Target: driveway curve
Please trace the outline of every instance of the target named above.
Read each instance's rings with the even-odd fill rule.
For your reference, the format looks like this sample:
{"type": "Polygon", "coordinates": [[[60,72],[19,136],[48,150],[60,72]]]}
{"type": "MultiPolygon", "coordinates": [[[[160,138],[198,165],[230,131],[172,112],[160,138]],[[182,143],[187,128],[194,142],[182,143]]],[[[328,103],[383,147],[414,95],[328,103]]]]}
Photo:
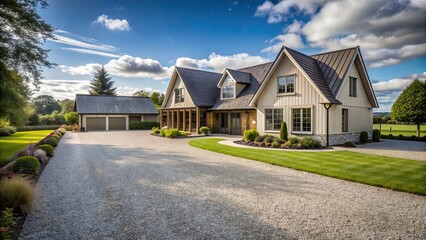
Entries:
{"type": "Polygon", "coordinates": [[[110,132],[67,133],[55,151],[55,157],[51,159],[40,178],[37,186],[38,190],[33,211],[26,219],[20,239],[426,239],[426,197],[349,182],[216,153],[190,147],[187,139],[167,139],[151,136],[145,131],[110,132]]]}

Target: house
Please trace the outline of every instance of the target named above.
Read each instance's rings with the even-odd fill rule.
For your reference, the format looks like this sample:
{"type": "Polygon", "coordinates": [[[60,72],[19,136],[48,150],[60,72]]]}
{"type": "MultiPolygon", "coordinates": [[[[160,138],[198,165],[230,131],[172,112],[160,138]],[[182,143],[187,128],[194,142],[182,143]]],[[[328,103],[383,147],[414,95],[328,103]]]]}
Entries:
{"type": "Polygon", "coordinates": [[[85,95],[77,94],[75,99],[74,110],[78,113],[79,117],[80,126],[88,131],[97,130],[129,130],[130,123],[134,121],[158,121],[158,111],[149,97],[120,96],[98,95],[85,95]]]}
{"type": "Polygon", "coordinates": [[[273,62],[240,69],[225,69],[222,74],[177,67],[172,76],[161,111],[161,125],[194,132],[201,126],[207,125],[214,133],[242,134],[245,129],[255,128],[261,134],[278,135],[282,121],[287,122],[289,134],[299,136],[313,136],[325,144],[335,145],[348,141],[358,141],[361,131],[367,131],[371,139],[373,108],[378,108],[378,105],[359,47],[352,48],[318,54],[310,56],[283,46],[273,62]],[[187,111],[188,107],[196,111],[187,111]]]}

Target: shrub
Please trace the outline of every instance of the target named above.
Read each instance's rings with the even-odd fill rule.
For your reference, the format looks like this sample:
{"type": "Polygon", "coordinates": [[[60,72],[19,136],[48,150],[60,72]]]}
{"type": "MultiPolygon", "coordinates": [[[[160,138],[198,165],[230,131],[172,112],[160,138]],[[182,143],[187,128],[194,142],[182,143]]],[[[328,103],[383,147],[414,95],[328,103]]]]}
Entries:
{"type": "Polygon", "coordinates": [[[288,140],[290,141],[291,145],[294,145],[299,143],[299,138],[295,137],[290,137],[288,140]]]}
{"type": "Polygon", "coordinates": [[[211,130],[207,127],[205,126],[203,126],[199,129],[201,133],[206,134],[211,130]]]}
{"type": "Polygon", "coordinates": [[[17,224],[13,215],[13,209],[11,208],[7,208],[1,212],[0,215],[0,239],[10,239],[10,234],[8,234],[9,230],[9,227],[12,227],[17,224]],[[1,229],[2,227],[5,231],[6,232],[2,232],[1,229]]]}
{"type": "MultiPolygon", "coordinates": [[[[33,153],[32,156],[36,157],[39,161],[39,162],[43,164],[46,163],[47,163],[48,158],[46,152],[44,150],[40,149],[36,149],[33,153]]],[[[48,146],[50,146],[49,144],[48,146]]]]}
{"type": "Polygon", "coordinates": [[[0,128],[0,136],[10,136],[11,135],[9,131],[8,130],[4,128],[0,128]]]}
{"type": "Polygon", "coordinates": [[[255,138],[259,136],[259,133],[255,130],[257,129],[249,129],[244,131],[244,135],[243,140],[246,141],[255,141],[255,138]]]}
{"type": "Polygon", "coordinates": [[[40,125],[36,126],[29,126],[17,127],[17,131],[25,131],[42,130],[56,130],[61,125],[40,125]]]}
{"type": "Polygon", "coordinates": [[[21,176],[15,176],[12,178],[5,178],[0,181],[0,208],[4,209],[5,208],[11,208],[15,209],[19,208],[22,212],[22,213],[26,214],[30,212],[33,200],[35,189],[31,182],[28,178],[21,176]]]}
{"type": "Polygon", "coordinates": [[[130,127],[131,130],[150,130],[155,127],[160,127],[160,123],[159,122],[145,121],[133,121],[135,122],[131,122],[129,127],[130,127]]]}
{"type": "Polygon", "coordinates": [[[401,134],[399,134],[398,137],[398,139],[403,140],[404,138],[405,137],[401,134]]]}
{"type": "Polygon", "coordinates": [[[307,137],[303,138],[300,142],[302,148],[309,148],[307,149],[314,148],[319,148],[321,147],[321,143],[317,140],[311,137],[307,137]]]}
{"type": "Polygon", "coordinates": [[[31,175],[37,175],[40,169],[40,164],[37,158],[30,156],[25,156],[18,158],[13,165],[12,170],[16,173],[21,173],[31,175]]]}
{"type": "Polygon", "coordinates": [[[288,139],[287,125],[286,122],[283,121],[281,125],[280,132],[280,138],[284,140],[285,141],[289,140],[288,139]]]}
{"type": "Polygon", "coordinates": [[[152,133],[158,135],[156,134],[160,134],[161,131],[158,127],[154,127],[153,129],[152,127],[152,133]]]}
{"type": "Polygon", "coordinates": [[[180,131],[177,129],[167,129],[165,135],[165,137],[175,138],[176,137],[180,137],[181,135],[181,131],[180,131]]]}
{"type": "Polygon", "coordinates": [[[292,143],[290,140],[286,141],[282,146],[288,148],[288,147],[292,147],[293,144],[292,143]]]}
{"type": "Polygon", "coordinates": [[[161,129],[160,132],[160,134],[159,134],[161,137],[165,137],[166,129],[161,129]]]}
{"type": "Polygon", "coordinates": [[[69,112],[64,115],[64,116],[66,123],[70,125],[77,124],[78,124],[79,118],[78,113],[76,112],[69,112]]]}
{"type": "Polygon", "coordinates": [[[257,142],[263,142],[263,141],[265,137],[266,136],[259,136],[255,137],[254,141],[257,142]]]}
{"type": "Polygon", "coordinates": [[[59,140],[62,138],[62,134],[58,132],[56,132],[51,135],[60,139],[59,140]]]}
{"type": "Polygon", "coordinates": [[[56,139],[59,143],[60,137],[57,135],[56,135],[52,134],[52,136],[51,134],[49,138],[53,138],[56,139]]]}
{"type": "Polygon", "coordinates": [[[364,143],[367,143],[368,141],[368,133],[366,131],[362,131],[360,134],[360,141],[364,143]]]}
{"type": "Polygon", "coordinates": [[[46,152],[47,156],[53,156],[54,150],[54,149],[51,145],[47,144],[43,144],[38,146],[37,145],[36,149],[40,149],[46,152]]]}
{"type": "Polygon", "coordinates": [[[411,138],[411,140],[417,140],[417,136],[413,135],[409,138],[411,138]]]}
{"type": "Polygon", "coordinates": [[[356,147],[356,144],[351,141],[347,141],[342,145],[345,147],[356,147]]]}
{"type": "Polygon", "coordinates": [[[35,113],[31,115],[28,120],[29,121],[29,125],[36,126],[34,125],[39,125],[40,123],[40,118],[38,114],[39,113],[35,113]]]}
{"type": "Polygon", "coordinates": [[[16,133],[16,128],[12,126],[6,126],[5,128],[11,135],[16,133]]]}
{"type": "Polygon", "coordinates": [[[64,136],[67,130],[64,128],[58,128],[57,131],[58,132],[63,136],[63,134],[64,136]]]}
{"type": "Polygon", "coordinates": [[[259,142],[258,145],[260,147],[264,147],[267,145],[263,142],[259,142]]]}
{"type": "Polygon", "coordinates": [[[47,144],[51,145],[52,147],[56,147],[58,144],[58,140],[56,138],[52,137],[48,138],[47,141],[46,139],[44,143],[47,144]]]}
{"type": "Polygon", "coordinates": [[[276,142],[280,145],[284,143],[285,141],[280,138],[276,137],[275,137],[273,142],[276,142]]]}
{"type": "Polygon", "coordinates": [[[72,126],[72,131],[77,132],[81,131],[80,130],[84,132],[85,130],[85,128],[83,127],[80,128],[80,126],[76,124],[75,124],[73,125],[72,126]]]}
{"type": "Polygon", "coordinates": [[[277,141],[273,141],[271,146],[274,148],[279,148],[281,145],[282,144],[277,141]]]}
{"type": "Polygon", "coordinates": [[[65,130],[68,131],[72,131],[73,130],[73,126],[71,125],[67,125],[66,127],[65,125],[65,130]]]}
{"type": "Polygon", "coordinates": [[[274,137],[273,136],[269,136],[269,135],[265,137],[263,141],[265,143],[272,143],[274,141],[274,137]]]}
{"type": "Polygon", "coordinates": [[[380,141],[380,137],[381,135],[380,130],[376,129],[374,129],[373,132],[373,141],[379,142],[380,141]]]}
{"type": "Polygon", "coordinates": [[[393,137],[393,134],[390,134],[387,136],[392,137],[393,137]]]}

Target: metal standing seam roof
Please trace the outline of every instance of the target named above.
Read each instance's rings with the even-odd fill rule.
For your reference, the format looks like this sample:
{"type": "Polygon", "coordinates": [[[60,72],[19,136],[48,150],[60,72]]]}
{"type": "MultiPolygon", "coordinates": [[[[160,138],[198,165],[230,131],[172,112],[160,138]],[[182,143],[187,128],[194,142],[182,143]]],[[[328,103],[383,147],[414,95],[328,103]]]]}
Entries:
{"type": "Polygon", "coordinates": [[[158,114],[158,110],[156,109],[152,100],[148,97],[121,96],[97,95],[85,95],[77,94],[76,96],[75,105],[77,113],[82,114],[158,114]]]}

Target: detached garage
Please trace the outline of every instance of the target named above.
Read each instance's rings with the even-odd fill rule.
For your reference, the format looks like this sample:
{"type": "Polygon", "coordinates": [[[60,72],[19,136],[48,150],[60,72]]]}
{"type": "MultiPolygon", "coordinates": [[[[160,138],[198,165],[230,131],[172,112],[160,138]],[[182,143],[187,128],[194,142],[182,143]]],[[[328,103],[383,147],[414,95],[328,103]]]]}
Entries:
{"type": "Polygon", "coordinates": [[[79,95],[76,95],[74,109],[79,115],[80,126],[88,131],[128,130],[130,122],[137,121],[158,121],[158,111],[149,97],[118,96],[96,95],[79,95]]]}

